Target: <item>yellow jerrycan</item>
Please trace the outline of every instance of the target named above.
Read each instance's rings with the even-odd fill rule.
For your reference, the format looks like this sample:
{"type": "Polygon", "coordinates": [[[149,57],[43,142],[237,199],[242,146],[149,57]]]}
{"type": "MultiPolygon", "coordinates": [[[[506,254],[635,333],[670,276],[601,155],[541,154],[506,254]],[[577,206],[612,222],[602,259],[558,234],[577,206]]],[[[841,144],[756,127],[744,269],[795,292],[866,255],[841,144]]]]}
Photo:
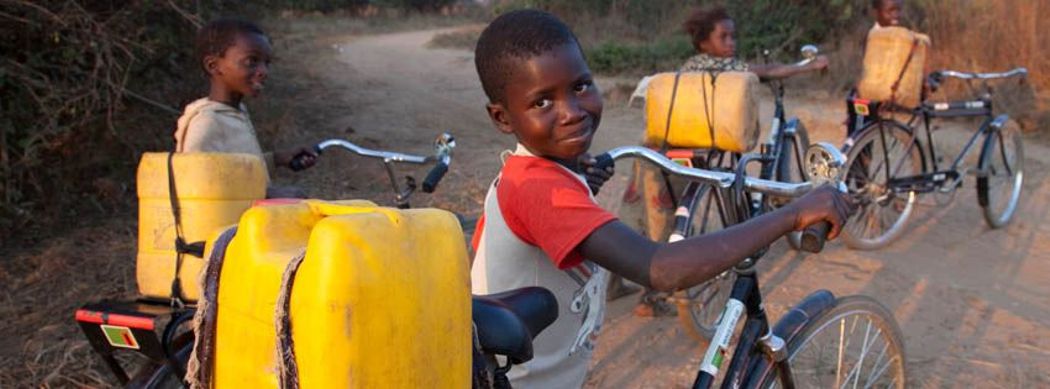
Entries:
{"type": "Polygon", "coordinates": [[[747,152],[755,147],[760,133],[759,127],[757,94],[758,78],[753,73],[732,71],[714,74],[707,72],[662,73],[654,76],[647,89],[646,104],[646,145],[653,147],[663,146],[665,142],[672,148],[711,148],[740,153],[747,152]]]}
{"type": "Polygon", "coordinates": [[[861,80],[858,84],[858,95],[865,99],[888,102],[894,100],[898,106],[911,108],[919,106],[924,78],[924,69],[930,40],[928,36],[911,31],[906,28],[893,26],[876,29],[869,32],[867,39],[861,80]],[[893,90],[895,83],[897,90],[893,90]]]}
{"type": "MultiPolygon", "coordinates": [[[[256,156],[248,154],[210,153],[175,153],[172,157],[172,171],[178,200],[183,237],[186,242],[202,242],[222,227],[237,223],[241,215],[256,200],[265,198],[268,175],[264,162],[256,156]]],[[[146,297],[171,298],[177,255],[175,248],[176,231],[169,188],[168,153],[164,152],[143,153],[137,172],[137,192],[139,200],[139,219],[136,276],[140,293],[146,297]]],[[[196,301],[200,296],[198,277],[203,265],[202,258],[184,254],[179,272],[183,300],[196,301]]]]}
{"type": "Polygon", "coordinates": [[[468,259],[459,220],[450,212],[434,209],[401,210],[379,207],[366,201],[332,202],[310,201],[253,207],[242,216],[236,234],[227,247],[218,289],[213,383],[216,388],[278,388],[282,370],[288,373],[288,363],[278,363],[277,344],[282,343],[279,334],[290,333],[288,346],[300,388],[462,388],[470,386],[472,334],[468,259]],[[277,328],[279,320],[291,330],[277,328]]]}

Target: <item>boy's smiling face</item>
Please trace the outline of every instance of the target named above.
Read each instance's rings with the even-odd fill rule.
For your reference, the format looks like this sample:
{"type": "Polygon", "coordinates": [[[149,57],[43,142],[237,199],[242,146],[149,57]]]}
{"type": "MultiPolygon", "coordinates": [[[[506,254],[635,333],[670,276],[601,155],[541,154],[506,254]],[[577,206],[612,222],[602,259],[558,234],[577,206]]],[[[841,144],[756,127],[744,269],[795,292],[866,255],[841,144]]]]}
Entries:
{"type": "Polygon", "coordinates": [[[579,156],[588,150],[599,124],[603,107],[600,94],[594,83],[588,67],[577,44],[573,43],[559,46],[540,55],[522,60],[512,60],[514,68],[507,77],[503,93],[503,101],[486,105],[490,116],[501,132],[512,134],[533,154],[572,165],[579,156]]]}
{"type": "Polygon", "coordinates": [[[243,96],[250,96],[254,97],[260,94],[264,87],[272,54],[272,49],[268,38],[263,35],[248,33],[238,33],[233,45],[227,48],[221,57],[210,57],[205,60],[205,65],[212,77],[214,82],[218,81],[230,92],[243,96]]]}
{"type": "Polygon", "coordinates": [[[875,10],[875,16],[878,24],[883,27],[896,26],[900,24],[900,18],[903,0],[883,0],[875,10]]]}

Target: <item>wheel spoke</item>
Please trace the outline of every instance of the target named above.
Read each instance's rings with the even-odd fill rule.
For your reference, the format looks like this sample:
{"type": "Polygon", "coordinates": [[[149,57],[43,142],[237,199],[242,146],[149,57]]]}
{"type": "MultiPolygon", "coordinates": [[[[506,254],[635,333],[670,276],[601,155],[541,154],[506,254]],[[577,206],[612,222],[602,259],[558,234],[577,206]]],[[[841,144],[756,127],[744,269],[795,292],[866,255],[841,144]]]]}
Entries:
{"type": "Polygon", "coordinates": [[[896,327],[891,314],[875,302],[865,298],[848,297],[843,300],[853,302],[835,308],[822,319],[816,318],[803,329],[804,339],[789,350],[789,359],[797,388],[865,388],[889,386],[897,388],[904,386],[904,370],[900,332],[896,327]],[[879,308],[874,310],[870,309],[871,304],[879,308]],[[866,302],[860,305],[857,300],[866,302]]]}
{"type": "Polygon", "coordinates": [[[885,370],[890,366],[893,361],[894,360],[890,360],[886,363],[880,367],[880,363],[884,358],[889,345],[888,343],[885,343],[876,360],[875,366],[873,367],[871,372],[866,380],[865,384],[865,388],[870,388],[873,384],[873,379],[880,377],[885,370]]]}

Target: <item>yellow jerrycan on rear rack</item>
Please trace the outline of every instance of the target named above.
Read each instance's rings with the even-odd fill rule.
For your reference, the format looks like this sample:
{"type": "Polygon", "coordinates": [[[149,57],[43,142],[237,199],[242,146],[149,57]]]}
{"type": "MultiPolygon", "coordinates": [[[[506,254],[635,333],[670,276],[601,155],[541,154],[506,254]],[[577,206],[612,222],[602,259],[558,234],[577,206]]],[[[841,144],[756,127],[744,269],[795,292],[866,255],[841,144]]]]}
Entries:
{"type": "Polygon", "coordinates": [[[904,27],[892,26],[872,30],[868,34],[861,78],[857,86],[859,98],[888,102],[893,101],[899,106],[910,108],[919,107],[924,80],[924,73],[930,38],[923,34],[911,31],[904,27]]]}
{"type": "Polygon", "coordinates": [[[287,204],[256,206],[245,212],[226,250],[219,279],[212,382],[216,388],[280,388],[283,373],[294,373],[298,388],[463,388],[471,385],[471,311],[468,260],[461,228],[455,215],[438,209],[396,209],[379,207],[367,201],[329,202],[310,200],[287,204]],[[277,344],[286,344],[279,354],[277,344]]]}
{"type": "MultiPolygon", "coordinates": [[[[265,164],[259,157],[248,154],[216,153],[176,153],[171,156],[172,175],[177,193],[183,237],[186,242],[204,241],[219,229],[237,223],[241,215],[256,200],[265,198],[268,175],[265,164]]],[[[136,278],[140,293],[147,297],[166,299],[171,297],[177,255],[175,247],[176,229],[172,208],[167,152],[143,153],[137,172],[137,192],[139,199],[139,218],[136,278]]],[[[186,301],[196,301],[199,297],[198,276],[204,263],[201,258],[184,254],[179,271],[182,299],[186,301]]]]}

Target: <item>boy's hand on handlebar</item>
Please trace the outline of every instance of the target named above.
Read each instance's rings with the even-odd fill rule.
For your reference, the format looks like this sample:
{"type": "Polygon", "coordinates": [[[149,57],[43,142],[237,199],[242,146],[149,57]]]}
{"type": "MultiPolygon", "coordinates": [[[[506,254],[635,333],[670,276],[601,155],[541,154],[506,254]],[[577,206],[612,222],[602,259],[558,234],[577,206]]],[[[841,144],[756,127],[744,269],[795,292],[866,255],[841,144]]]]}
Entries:
{"type": "Polygon", "coordinates": [[[302,170],[313,166],[316,162],[318,154],[312,147],[307,146],[303,146],[274,152],[274,161],[276,165],[287,167],[293,170],[302,170]]]}
{"type": "Polygon", "coordinates": [[[579,157],[579,163],[591,192],[596,195],[607,180],[608,181],[615,172],[613,164],[604,168],[597,166],[597,160],[589,154],[585,153],[579,157]]]}
{"type": "Polygon", "coordinates": [[[815,71],[822,71],[827,69],[829,65],[829,61],[827,57],[823,55],[819,55],[813,59],[813,61],[808,64],[808,69],[815,71]]]}
{"type": "Polygon", "coordinates": [[[827,237],[829,240],[837,237],[849,216],[855,211],[856,207],[847,194],[840,191],[830,185],[824,185],[788,204],[794,213],[794,230],[800,231],[813,224],[824,221],[832,225],[827,237]]]}

